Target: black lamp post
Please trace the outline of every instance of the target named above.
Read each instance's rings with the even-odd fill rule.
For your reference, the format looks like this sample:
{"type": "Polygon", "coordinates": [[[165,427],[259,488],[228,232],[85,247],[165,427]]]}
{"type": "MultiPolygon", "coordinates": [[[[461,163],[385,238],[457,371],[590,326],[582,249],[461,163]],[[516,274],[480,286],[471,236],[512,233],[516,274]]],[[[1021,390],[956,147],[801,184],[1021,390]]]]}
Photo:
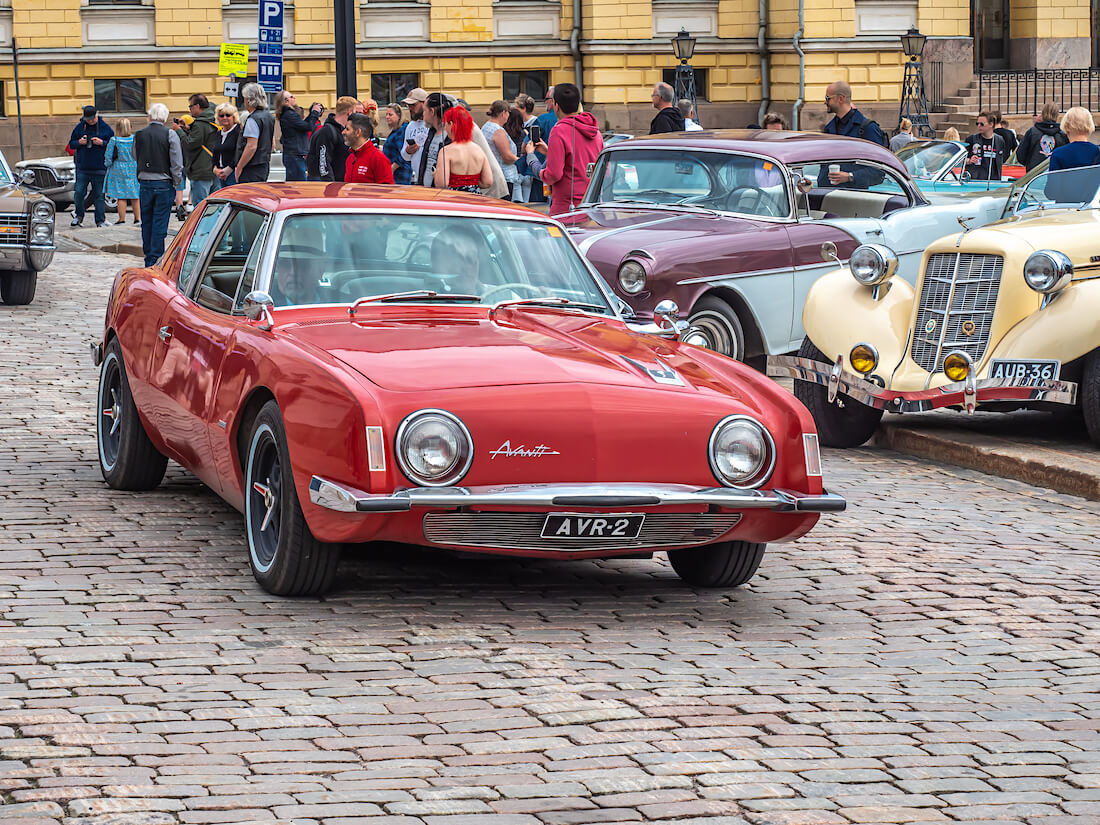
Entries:
{"type": "Polygon", "coordinates": [[[333,0],[334,10],[334,21],[336,76],[337,95],[357,97],[356,34],[354,18],[354,6],[351,0],[333,0]]]}
{"type": "Polygon", "coordinates": [[[913,132],[915,136],[925,138],[935,137],[935,133],[929,122],[928,104],[926,99],[921,58],[927,38],[915,28],[910,28],[901,38],[902,49],[908,59],[905,64],[902,89],[902,97],[899,115],[899,129],[901,118],[907,118],[913,123],[913,132]]]}
{"type": "Polygon", "coordinates": [[[671,41],[675,56],[679,62],[676,68],[674,91],[677,100],[685,98],[691,102],[696,122],[701,124],[699,111],[697,105],[697,95],[693,68],[689,63],[694,53],[696,40],[682,27],[680,31],[671,41]]]}

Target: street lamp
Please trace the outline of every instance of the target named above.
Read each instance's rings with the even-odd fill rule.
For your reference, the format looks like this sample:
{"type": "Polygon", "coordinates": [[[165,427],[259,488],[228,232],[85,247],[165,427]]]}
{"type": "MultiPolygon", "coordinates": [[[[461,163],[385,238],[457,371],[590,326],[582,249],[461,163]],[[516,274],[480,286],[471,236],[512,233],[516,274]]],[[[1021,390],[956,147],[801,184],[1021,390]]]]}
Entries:
{"type": "Polygon", "coordinates": [[[916,136],[926,138],[935,137],[935,133],[929,122],[928,104],[926,99],[921,58],[927,38],[914,27],[900,37],[903,53],[909,58],[905,64],[902,88],[902,97],[899,115],[899,129],[901,119],[907,118],[913,123],[913,131],[916,136]]]}
{"type": "Polygon", "coordinates": [[[675,77],[674,94],[678,100],[685,98],[690,100],[695,116],[696,123],[700,123],[700,115],[698,110],[694,71],[689,62],[694,53],[696,40],[682,27],[680,31],[671,41],[675,57],[679,62],[676,68],[675,77]]]}

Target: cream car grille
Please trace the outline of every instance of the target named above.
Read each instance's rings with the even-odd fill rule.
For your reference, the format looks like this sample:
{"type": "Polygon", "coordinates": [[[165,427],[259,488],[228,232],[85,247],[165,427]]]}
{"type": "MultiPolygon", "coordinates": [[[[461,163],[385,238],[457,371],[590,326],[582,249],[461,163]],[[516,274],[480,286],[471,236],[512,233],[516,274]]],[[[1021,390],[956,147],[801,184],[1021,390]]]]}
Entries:
{"type": "Polygon", "coordinates": [[[742,514],[685,514],[647,513],[637,539],[545,539],[540,537],[546,513],[487,513],[428,513],[423,520],[424,535],[429,542],[448,545],[508,549],[580,551],[594,550],[643,549],[665,546],[683,546],[712,543],[739,523],[742,514]]]}
{"type": "Polygon", "coordinates": [[[988,343],[1003,267],[1002,256],[961,253],[938,253],[930,256],[925,272],[911,350],[912,359],[929,373],[941,370],[944,356],[955,350],[963,350],[977,364],[984,355],[988,343]]]}

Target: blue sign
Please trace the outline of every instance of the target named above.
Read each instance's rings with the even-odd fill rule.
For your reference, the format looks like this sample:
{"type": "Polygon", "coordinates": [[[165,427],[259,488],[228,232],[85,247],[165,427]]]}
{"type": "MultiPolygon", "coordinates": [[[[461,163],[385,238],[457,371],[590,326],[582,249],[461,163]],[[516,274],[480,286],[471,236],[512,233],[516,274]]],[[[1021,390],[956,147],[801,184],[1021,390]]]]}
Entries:
{"type": "Polygon", "coordinates": [[[259,0],[259,31],[258,36],[259,46],[257,58],[257,79],[262,88],[269,93],[279,92],[283,86],[283,63],[282,48],[284,28],[284,0],[259,0]]]}

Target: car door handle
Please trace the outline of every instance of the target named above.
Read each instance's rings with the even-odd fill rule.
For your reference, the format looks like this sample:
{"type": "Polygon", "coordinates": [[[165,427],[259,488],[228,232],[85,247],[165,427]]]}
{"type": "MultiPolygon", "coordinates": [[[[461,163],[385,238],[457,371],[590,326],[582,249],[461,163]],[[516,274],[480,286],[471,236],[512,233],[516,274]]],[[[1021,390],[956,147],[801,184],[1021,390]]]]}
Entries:
{"type": "Polygon", "coordinates": [[[159,328],[158,335],[162,341],[167,342],[172,336],[170,325],[159,328]]]}

